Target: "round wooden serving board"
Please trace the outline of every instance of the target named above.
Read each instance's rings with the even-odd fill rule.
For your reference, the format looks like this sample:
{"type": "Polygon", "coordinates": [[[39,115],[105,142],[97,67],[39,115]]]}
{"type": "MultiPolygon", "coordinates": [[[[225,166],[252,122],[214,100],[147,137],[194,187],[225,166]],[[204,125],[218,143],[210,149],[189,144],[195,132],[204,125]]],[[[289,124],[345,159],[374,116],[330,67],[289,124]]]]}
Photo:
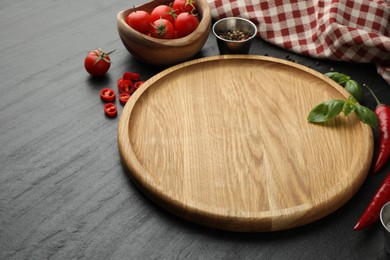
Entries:
{"type": "Polygon", "coordinates": [[[342,115],[324,124],[312,124],[307,121],[308,114],[315,105],[330,99],[346,99],[349,95],[342,87],[318,72],[294,63],[274,58],[250,55],[225,55],[193,60],[167,69],[148,80],[131,98],[123,110],[119,121],[118,140],[120,155],[131,177],[144,193],[161,206],[182,218],[207,226],[223,230],[251,232],[283,230],[303,225],[319,219],[338,209],[354,195],[365,179],[369,170],[373,153],[373,137],[371,128],[360,122],[353,113],[347,117],[342,115]]]}

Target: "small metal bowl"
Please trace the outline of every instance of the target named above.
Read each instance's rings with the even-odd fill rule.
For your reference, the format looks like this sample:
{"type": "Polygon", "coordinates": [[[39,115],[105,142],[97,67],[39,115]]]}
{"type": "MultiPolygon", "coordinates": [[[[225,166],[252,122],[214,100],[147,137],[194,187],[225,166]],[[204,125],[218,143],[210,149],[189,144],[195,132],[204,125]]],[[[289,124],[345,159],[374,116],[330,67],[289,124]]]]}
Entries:
{"type": "Polygon", "coordinates": [[[380,220],[382,224],[384,232],[384,236],[385,248],[388,254],[390,254],[390,202],[389,200],[382,208],[380,214],[380,220]]]}
{"type": "Polygon", "coordinates": [[[224,18],[219,20],[213,25],[212,30],[217,40],[218,47],[220,54],[248,54],[250,49],[253,38],[257,35],[257,29],[255,24],[249,20],[243,18],[235,17],[230,17],[228,18],[224,18]],[[220,34],[229,31],[239,30],[249,35],[249,37],[244,40],[237,41],[235,40],[228,40],[221,37],[220,38],[220,34]]]}

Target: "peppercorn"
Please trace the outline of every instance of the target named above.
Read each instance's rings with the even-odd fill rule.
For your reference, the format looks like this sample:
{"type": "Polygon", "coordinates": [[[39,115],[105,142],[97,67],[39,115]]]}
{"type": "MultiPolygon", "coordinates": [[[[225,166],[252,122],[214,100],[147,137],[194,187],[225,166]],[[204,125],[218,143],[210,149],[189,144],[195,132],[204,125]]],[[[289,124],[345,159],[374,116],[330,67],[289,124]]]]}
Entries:
{"type": "Polygon", "coordinates": [[[251,35],[243,31],[236,29],[234,30],[222,31],[218,33],[218,36],[222,38],[227,40],[238,41],[242,41],[248,39],[250,36],[251,35]]]}

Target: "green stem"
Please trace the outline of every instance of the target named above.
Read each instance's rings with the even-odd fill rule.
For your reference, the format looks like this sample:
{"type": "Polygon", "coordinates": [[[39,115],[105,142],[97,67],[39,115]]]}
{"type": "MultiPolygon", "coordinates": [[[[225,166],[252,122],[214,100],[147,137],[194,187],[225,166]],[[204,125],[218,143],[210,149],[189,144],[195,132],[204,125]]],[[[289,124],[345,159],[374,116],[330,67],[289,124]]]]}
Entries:
{"type": "Polygon", "coordinates": [[[363,84],[370,92],[374,98],[377,103],[377,105],[378,105],[382,104],[372,90],[368,85],[364,84],[363,84]]]}

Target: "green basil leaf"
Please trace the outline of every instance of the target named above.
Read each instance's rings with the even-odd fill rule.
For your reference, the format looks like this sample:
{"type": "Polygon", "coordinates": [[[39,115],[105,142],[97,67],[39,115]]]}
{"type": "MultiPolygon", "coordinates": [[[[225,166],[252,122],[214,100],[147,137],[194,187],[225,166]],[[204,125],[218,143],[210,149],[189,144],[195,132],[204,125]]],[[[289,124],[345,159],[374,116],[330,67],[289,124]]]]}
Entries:
{"type": "Polygon", "coordinates": [[[345,84],[345,89],[352,95],[353,95],[358,102],[361,102],[363,98],[363,92],[361,87],[359,83],[354,80],[349,79],[345,84]]]}
{"type": "Polygon", "coordinates": [[[334,79],[334,78],[339,76],[341,73],[337,72],[326,72],[328,73],[324,73],[324,75],[332,79],[334,79]]]}
{"type": "Polygon", "coordinates": [[[350,81],[350,76],[348,76],[344,74],[337,72],[330,72],[323,74],[325,75],[333,80],[339,84],[342,85],[348,81],[349,79],[350,81]]]}
{"type": "Polygon", "coordinates": [[[379,120],[377,116],[373,111],[368,108],[357,103],[355,105],[355,113],[357,116],[362,122],[367,124],[371,126],[372,128],[377,129],[379,125],[379,120]]]}
{"type": "Polygon", "coordinates": [[[355,110],[355,104],[350,102],[345,102],[344,106],[343,107],[343,112],[345,115],[346,116],[347,116],[352,112],[355,110]]]}
{"type": "Polygon", "coordinates": [[[324,74],[326,76],[330,78],[334,77],[336,75],[341,74],[338,72],[328,72],[324,74]]]}
{"type": "Polygon", "coordinates": [[[356,103],[357,103],[357,101],[354,96],[350,95],[347,100],[347,102],[353,105],[356,103]]]}
{"type": "Polygon", "coordinates": [[[345,102],[346,101],[340,100],[330,100],[319,104],[311,110],[311,111],[308,116],[308,121],[313,123],[320,122],[324,122],[328,120],[337,116],[343,109],[345,102]]]}

